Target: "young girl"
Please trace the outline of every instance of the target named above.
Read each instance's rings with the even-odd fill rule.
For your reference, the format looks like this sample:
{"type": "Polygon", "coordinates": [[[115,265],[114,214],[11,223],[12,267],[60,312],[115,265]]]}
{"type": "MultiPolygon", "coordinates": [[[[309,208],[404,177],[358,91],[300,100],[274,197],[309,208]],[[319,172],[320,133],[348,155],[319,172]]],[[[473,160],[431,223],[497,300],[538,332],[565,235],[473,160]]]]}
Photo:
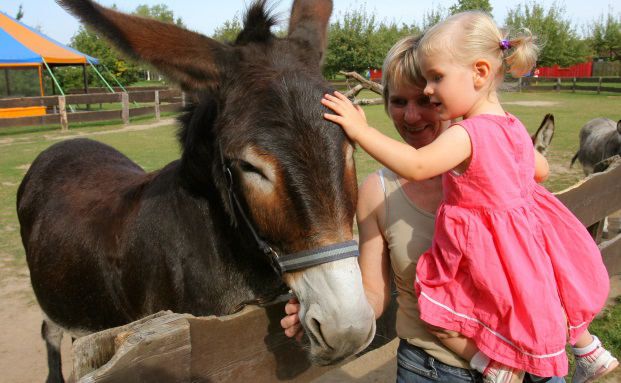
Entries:
{"type": "Polygon", "coordinates": [[[524,371],[541,376],[562,376],[567,373],[566,342],[572,343],[576,359],[574,382],[590,381],[611,372],[619,363],[586,328],[604,304],[609,290],[609,278],[596,245],[584,227],[554,196],[536,182],[547,178],[548,166],[544,157],[534,151],[529,135],[519,120],[502,109],[496,90],[507,68],[513,75],[523,75],[535,65],[537,49],[530,34],[506,41],[490,17],[480,12],[465,12],[451,17],[426,32],[418,50],[426,83],[425,92],[442,120],[464,119],[445,130],[433,143],[418,150],[387,137],[368,126],[363,111],[338,92],[324,97],[322,104],[335,112],[324,117],[342,126],[348,136],[381,163],[406,179],[421,180],[443,174],[444,198],[438,211],[433,246],[418,262],[416,288],[423,320],[431,325],[462,334],[458,337],[447,331],[442,337],[444,343],[482,373],[486,382],[508,382],[520,379],[524,371]]]}

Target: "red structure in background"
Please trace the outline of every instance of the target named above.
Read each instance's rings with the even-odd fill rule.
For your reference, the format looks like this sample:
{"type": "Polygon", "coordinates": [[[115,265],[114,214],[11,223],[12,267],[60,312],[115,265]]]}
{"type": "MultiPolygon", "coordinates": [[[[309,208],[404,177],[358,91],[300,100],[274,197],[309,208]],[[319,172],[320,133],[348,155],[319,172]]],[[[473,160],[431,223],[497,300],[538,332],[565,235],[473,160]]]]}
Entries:
{"type": "Polygon", "coordinates": [[[370,71],[370,78],[368,78],[372,81],[381,82],[382,76],[382,71],[381,69],[377,69],[371,68],[370,71]]]}
{"type": "Polygon", "coordinates": [[[534,70],[533,76],[540,77],[591,77],[593,64],[592,62],[586,62],[584,63],[576,64],[572,66],[565,68],[561,68],[558,64],[550,67],[541,67],[534,70]]]}

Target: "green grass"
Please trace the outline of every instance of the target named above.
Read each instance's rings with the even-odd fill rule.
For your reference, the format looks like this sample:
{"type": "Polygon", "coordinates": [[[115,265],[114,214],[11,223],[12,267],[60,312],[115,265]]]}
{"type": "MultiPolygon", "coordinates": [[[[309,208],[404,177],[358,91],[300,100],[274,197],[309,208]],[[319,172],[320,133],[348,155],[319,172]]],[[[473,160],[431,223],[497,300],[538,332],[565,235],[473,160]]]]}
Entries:
{"type": "MultiPolygon", "coordinates": [[[[121,131],[122,124],[112,122],[107,125],[90,124],[77,128],[73,127],[68,133],[62,133],[58,130],[20,129],[0,131],[0,254],[1,258],[13,257],[15,266],[24,267],[24,254],[20,239],[15,207],[15,197],[17,188],[30,163],[43,150],[64,137],[82,134],[115,147],[150,172],[179,157],[179,148],[175,138],[176,126],[167,126],[140,131],[121,131]],[[109,134],[89,135],[108,130],[109,134]]],[[[572,185],[584,177],[579,165],[569,170],[570,159],[578,148],[578,133],[583,124],[595,117],[618,118],[621,95],[597,95],[593,93],[560,93],[550,92],[540,93],[527,92],[523,93],[506,93],[501,96],[506,110],[520,118],[531,132],[535,131],[546,113],[555,114],[556,130],[548,156],[553,173],[544,186],[553,191],[558,191],[572,185]],[[520,102],[545,102],[544,106],[530,105],[519,105],[520,102]]],[[[614,354],[621,355],[621,303],[606,310],[593,324],[593,332],[599,334],[614,354]]],[[[398,138],[396,131],[384,112],[383,105],[365,107],[366,114],[371,125],[393,137],[398,138]]],[[[361,150],[357,150],[355,156],[359,182],[379,167],[378,163],[361,150]]],[[[376,97],[373,93],[360,95],[366,98],[376,97]]]]}

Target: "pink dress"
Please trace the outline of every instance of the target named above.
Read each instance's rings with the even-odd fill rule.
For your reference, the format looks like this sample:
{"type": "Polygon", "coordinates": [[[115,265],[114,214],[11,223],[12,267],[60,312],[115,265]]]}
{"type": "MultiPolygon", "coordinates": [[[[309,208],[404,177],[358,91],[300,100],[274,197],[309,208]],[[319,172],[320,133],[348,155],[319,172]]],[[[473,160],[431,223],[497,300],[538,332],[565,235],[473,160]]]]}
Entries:
{"type": "Polygon", "coordinates": [[[541,376],[563,376],[567,374],[568,364],[565,349],[567,341],[573,344],[603,306],[609,291],[609,278],[597,246],[583,225],[556,197],[534,181],[534,154],[531,139],[521,122],[511,114],[505,116],[481,115],[459,122],[469,134],[472,144],[472,158],[468,170],[461,175],[450,172],[443,175],[444,199],[438,211],[432,248],[422,255],[417,265],[417,280],[416,285],[422,320],[432,325],[457,332],[475,341],[480,351],[498,362],[541,376]]]}

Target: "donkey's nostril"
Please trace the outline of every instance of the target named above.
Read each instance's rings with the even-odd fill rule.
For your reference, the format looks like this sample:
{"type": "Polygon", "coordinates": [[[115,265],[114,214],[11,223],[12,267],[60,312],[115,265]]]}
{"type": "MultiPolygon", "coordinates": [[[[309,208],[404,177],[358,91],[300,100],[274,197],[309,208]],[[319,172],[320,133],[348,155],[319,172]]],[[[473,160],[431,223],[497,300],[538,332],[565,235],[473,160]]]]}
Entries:
{"type": "Polygon", "coordinates": [[[308,327],[309,337],[317,343],[324,349],[333,349],[326,341],[322,333],[321,324],[316,318],[310,317],[306,322],[308,327]]]}

